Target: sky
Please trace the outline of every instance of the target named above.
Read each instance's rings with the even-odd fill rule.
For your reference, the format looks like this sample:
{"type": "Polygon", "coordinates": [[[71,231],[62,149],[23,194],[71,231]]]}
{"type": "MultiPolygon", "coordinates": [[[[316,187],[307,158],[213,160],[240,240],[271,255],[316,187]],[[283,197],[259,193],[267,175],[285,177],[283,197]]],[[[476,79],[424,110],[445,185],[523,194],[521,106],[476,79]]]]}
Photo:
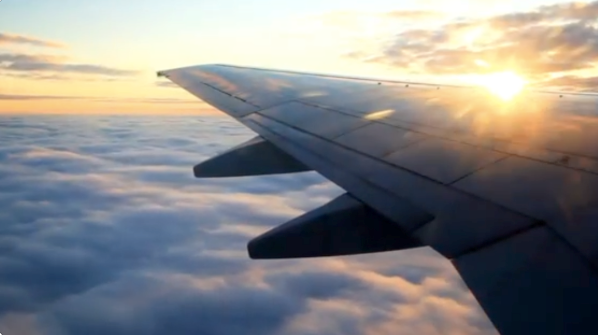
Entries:
{"type": "Polygon", "coordinates": [[[418,0],[322,1],[308,0],[299,2],[263,0],[244,2],[230,0],[218,1],[119,1],[85,2],[70,0],[56,2],[3,0],[0,6],[0,113],[156,113],[213,114],[214,110],[185,92],[157,80],[154,73],[159,70],[208,63],[224,63],[398,79],[412,79],[416,77],[438,82],[467,80],[469,75],[506,69],[518,72],[534,81],[566,88],[592,89],[596,82],[593,60],[598,43],[595,18],[598,11],[596,2],[583,4],[553,1],[455,1],[418,0]]]}

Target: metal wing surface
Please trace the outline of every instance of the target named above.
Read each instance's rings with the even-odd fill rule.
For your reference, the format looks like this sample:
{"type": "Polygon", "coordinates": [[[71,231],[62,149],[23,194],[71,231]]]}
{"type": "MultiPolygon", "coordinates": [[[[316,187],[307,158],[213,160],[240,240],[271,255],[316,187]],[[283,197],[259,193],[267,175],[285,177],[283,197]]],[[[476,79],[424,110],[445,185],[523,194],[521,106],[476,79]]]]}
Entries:
{"type": "Polygon", "coordinates": [[[199,177],[263,174],[315,170],[348,192],[328,204],[268,232],[248,243],[251,258],[309,257],[397,250],[428,245],[451,261],[501,334],[598,334],[598,322],[594,318],[598,309],[598,106],[596,96],[524,92],[510,101],[503,101],[482,89],[431,85],[220,65],[204,65],[158,72],[194,95],[235,118],[260,135],[251,141],[197,166],[194,173],[199,177]]]}

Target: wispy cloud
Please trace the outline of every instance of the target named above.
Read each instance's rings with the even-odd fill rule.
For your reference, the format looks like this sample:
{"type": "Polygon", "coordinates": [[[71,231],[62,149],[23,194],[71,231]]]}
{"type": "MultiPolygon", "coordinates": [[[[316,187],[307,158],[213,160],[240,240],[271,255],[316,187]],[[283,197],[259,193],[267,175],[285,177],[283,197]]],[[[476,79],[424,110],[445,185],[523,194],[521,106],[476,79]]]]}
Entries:
{"type": "Polygon", "coordinates": [[[547,86],[559,88],[563,90],[570,91],[593,92],[598,91],[598,76],[594,76],[586,77],[571,75],[567,75],[558,77],[546,80],[543,84],[547,86]]]}
{"type": "Polygon", "coordinates": [[[0,55],[0,70],[19,72],[45,72],[68,73],[94,75],[113,76],[119,77],[124,76],[132,76],[137,74],[137,71],[120,69],[106,66],[90,64],[86,64],[68,63],[64,61],[64,57],[49,55],[37,55],[25,54],[5,53],[0,55]]]}
{"type": "Polygon", "coordinates": [[[0,100],[54,100],[69,99],[67,100],[76,99],[89,99],[86,97],[69,96],[47,95],[38,95],[16,94],[0,94],[0,100]]]}
{"type": "Polygon", "coordinates": [[[201,104],[203,105],[204,103],[197,99],[191,99],[169,98],[96,98],[95,101],[102,102],[115,102],[122,103],[120,102],[129,103],[143,103],[164,104],[189,104],[196,105],[201,104]]]}
{"type": "Polygon", "coordinates": [[[48,95],[39,95],[17,94],[0,94],[0,100],[19,100],[23,101],[34,100],[84,100],[92,102],[109,103],[140,103],[163,104],[188,104],[195,105],[202,104],[202,102],[196,99],[165,98],[120,98],[100,97],[78,96],[48,95]]]}
{"type": "Polygon", "coordinates": [[[56,42],[41,39],[27,36],[14,34],[4,33],[0,33],[0,45],[5,44],[22,44],[40,47],[57,48],[63,48],[67,47],[64,44],[56,42]]]}

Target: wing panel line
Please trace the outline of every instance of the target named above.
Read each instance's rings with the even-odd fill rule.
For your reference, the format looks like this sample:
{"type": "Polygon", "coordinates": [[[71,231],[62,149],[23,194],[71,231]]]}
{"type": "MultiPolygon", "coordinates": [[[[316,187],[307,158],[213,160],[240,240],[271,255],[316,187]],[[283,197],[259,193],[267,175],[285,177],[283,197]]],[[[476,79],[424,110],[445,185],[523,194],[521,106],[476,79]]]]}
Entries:
{"type": "MultiPolygon", "coordinates": [[[[525,143],[514,141],[510,141],[498,138],[488,138],[477,141],[466,136],[458,134],[450,134],[450,132],[443,128],[395,119],[391,119],[395,123],[384,122],[384,118],[379,120],[371,120],[372,123],[378,123],[408,131],[416,132],[424,135],[449,141],[481,148],[494,151],[501,153],[520,157],[544,163],[584,172],[598,175],[598,170],[593,170],[585,168],[562,164],[568,160],[568,157],[576,157],[588,159],[597,163],[598,161],[594,157],[577,153],[535,146],[531,146],[525,143]],[[549,160],[545,160],[531,156],[522,155],[516,150],[510,150],[507,145],[505,149],[497,148],[492,144],[497,142],[509,144],[509,143],[532,149],[547,151],[557,155],[561,155],[561,159],[555,161],[549,160]]],[[[364,117],[361,112],[354,111],[355,114],[329,106],[323,106],[313,103],[295,99],[294,101],[313,107],[330,110],[347,115],[364,117]]]]}
{"type": "MultiPolygon", "coordinates": [[[[426,234],[421,235],[427,239],[426,245],[430,242],[435,245],[435,249],[450,258],[461,254],[462,250],[468,249],[472,246],[488,240],[487,236],[494,240],[496,235],[504,235],[514,230],[518,230],[525,226],[533,225],[538,220],[474,195],[469,194],[445,185],[434,182],[437,186],[421,190],[420,194],[414,199],[407,197],[402,193],[406,193],[413,194],[407,189],[412,189],[415,185],[428,182],[409,171],[402,172],[404,176],[411,175],[414,180],[419,179],[414,185],[404,185],[408,188],[401,193],[391,192],[397,188],[389,184],[384,187],[379,185],[379,181],[364,179],[355,171],[355,167],[351,168],[344,167],[339,169],[338,173],[349,171],[363,181],[386,190],[399,197],[404,198],[434,215],[444,213],[445,215],[437,219],[426,224],[418,225],[403,226],[404,229],[412,234],[416,232],[421,232],[420,228],[425,227],[439,220],[434,226],[427,227],[426,234]],[[457,242],[446,240],[445,235],[433,235],[439,232],[436,228],[452,229],[457,226],[457,230],[462,229],[463,224],[467,225],[474,222],[468,222],[474,220],[476,224],[483,224],[486,211],[494,213],[492,218],[487,218],[493,221],[492,223],[494,228],[485,232],[485,228],[476,229],[470,233],[459,238],[457,242]],[[482,206],[480,210],[475,210],[472,216],[471,220],[466,220],[455,226],[456,220],[461,220],[469,216],[466,212],[461,211],[471,206],[482,206]],[[430,206],[426,207],[421,207],[421,201],[426,201],[430,206]],[[432,206],[431,204],[438,201],[442,202],[432,206]],[[456,213],[454,205],[459,209],[456,213]],[[459,246],[462,241],[464,247],[459,246]],[[425,200],[429,197],[429,201],[425,200]]],[[[255,114],[247,120],[256,124],[249,127],[259,133],[266,131],[270,134],[273,131],[255,120],[256,117],[273,122],[294,131],[321,141],[346,151],[355,157],[362,157],[378,164],[383,163],[381,166],[386,166],[390,167],[392,171],[401,169],[395,166],[369,157],[351,149],[347,149],[330,141],[294,128],[290,127],[283,123],[260,115],[261,114],[255,114]]],[[[350,192],[352,191],[343,182],[339,182],[335,176],[324,175],[329,179],[350,192]]],[[[335,154],[337,158],[334,164],[336,165],[345,159],[352,159],[346,155],[342,157],[335,154]],[[340,157],[341,161],[337,161],[340,157]]],[[[313,149],[304,148],[311,153],[316,154],[313,149]]],[[[289,140],[292,143],[301,142],[297,139],[289,140]]],[[[275,136],[287,139],[276,132],[275,136]]],[[[326,161],[330,160],[330,157],[323,157],[326,161]]],[[[367,199],[362,199],[363,202],[370,203],[367,199]]],[[[322,153],[317,153],[322,158],[322,153]]],[[[365,160],[360,163],[367,163],[365,160]]],[[[427,184],[431,186],[434,184],[427,184]]]]}

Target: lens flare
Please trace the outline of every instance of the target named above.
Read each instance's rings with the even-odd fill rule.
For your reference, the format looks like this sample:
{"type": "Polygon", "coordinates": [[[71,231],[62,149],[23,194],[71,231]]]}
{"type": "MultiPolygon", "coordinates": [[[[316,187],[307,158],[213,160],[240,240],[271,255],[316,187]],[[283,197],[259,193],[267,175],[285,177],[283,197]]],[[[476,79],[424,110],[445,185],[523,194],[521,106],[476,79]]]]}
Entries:
{"type": "Polygon", "coordinates": [[[520,93],[526,84],[526,80],[512,71],[505,71],[503,72],[492,73],[480,76],[478,80],[478,84],[484,87],[504,101],[509,101],[519,93],[520,93]]]}

